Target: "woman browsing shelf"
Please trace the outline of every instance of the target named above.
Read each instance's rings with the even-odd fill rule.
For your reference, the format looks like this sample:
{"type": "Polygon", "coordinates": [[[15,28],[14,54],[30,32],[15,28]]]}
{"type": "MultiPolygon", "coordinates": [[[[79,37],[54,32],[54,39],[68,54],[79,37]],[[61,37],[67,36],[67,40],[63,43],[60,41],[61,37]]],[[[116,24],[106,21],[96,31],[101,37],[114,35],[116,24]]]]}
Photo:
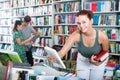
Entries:
{"type": "Polygon", "coordinates": [[[23,36],[21,35],[22,25],[22,21],[18,20],[16,20],[14,25],[13,32],[14,48],[14,50],[16,53],[17,51],[23,63],[28,63],[25,52],[25,48],[24,45],[28,45],[32,43],[30,42],[33,37],[35,36],[33,35],[31,35],[28,39],[24,40],[23,36]]]}
{"type": "MultiPolygon", "coordinates": [[[[94,56],[98,54],[102,51],[104,51],[108,50],[108,45],[109,43],[107,35],[102,31],[101,30],[97,30],[92,27],[93,21],[93,15],[92,11],[84,10],[82,10],[77,13],[77,22],[78,30],[77,30],[70,35],[65,44],[62,48],[58,53],[61,58],[63,58],[65,55],[73,45],[75,43],[77,43],[78,54],[77,59],[77,65],[76,69],[77,73],[77,76],[86,80],[103,80],[103,76],[105,67],[107,60],[106,58],[104,61],[98,62],[100,61],[96,61],[93,59],[97,56],[94,56]]],[[[53,58],[49,56],[48,59],[51,63],[54,63],[54,59],[53,58]]]]}

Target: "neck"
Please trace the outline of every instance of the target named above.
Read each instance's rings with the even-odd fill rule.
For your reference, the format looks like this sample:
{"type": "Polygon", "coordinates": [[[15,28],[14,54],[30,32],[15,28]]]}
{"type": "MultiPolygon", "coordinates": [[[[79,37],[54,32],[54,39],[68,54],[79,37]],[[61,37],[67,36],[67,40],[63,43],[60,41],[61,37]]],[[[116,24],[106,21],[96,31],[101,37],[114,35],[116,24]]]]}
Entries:
{"type": "Polygon", "coordinates": [[[86,36],[93,36],[95,34],[95,30],[96,29],[92,28],[90,29],[85,33],[83,33],[85,37],[86,36]]]}
{"type": "Polygon", "coordinates": [[[23,25],[23,28],[27,28],[28,25],[23,25]]]}

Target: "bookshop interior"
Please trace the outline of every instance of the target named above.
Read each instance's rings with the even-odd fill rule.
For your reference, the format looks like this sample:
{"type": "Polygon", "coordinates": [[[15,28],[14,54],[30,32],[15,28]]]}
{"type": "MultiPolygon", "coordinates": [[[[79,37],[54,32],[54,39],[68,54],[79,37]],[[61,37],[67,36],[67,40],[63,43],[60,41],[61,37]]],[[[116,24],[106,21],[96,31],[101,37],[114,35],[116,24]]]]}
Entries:
{"type": "Polygon", "coordinates": [[[0,80],[120,80],[120,44],[119,46],[120,40],[120,0],[0,0],[0,80]]]}

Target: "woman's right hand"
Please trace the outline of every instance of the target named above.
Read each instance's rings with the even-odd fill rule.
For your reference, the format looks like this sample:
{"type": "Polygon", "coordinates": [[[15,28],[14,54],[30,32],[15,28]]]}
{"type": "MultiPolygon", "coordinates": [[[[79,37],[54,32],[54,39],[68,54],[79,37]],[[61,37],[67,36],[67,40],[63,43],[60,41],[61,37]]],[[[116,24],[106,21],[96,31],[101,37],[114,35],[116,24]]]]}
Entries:
{"type": "Polygon", "coordinates": [[[36,35],[31,34],[31,35],[28,39],[30,40],[36,35]]]}
{"type": "Polygon", "coordinates": [[[31,39],[36,35],[33,34],[32,33],[30,37],[31,39]]]}
{"type": "Polygon", "coordinates": [[[105,61],[100,62],[93,59],[97,56],[93,55],[92,55],[89,62],[97,66],[98,66],[104,62],[105,61]]]}
{"type": "Polygon", "coordinates": [[[53,64],[57,61],[56,60],[52,55],[48,55],[47,58],[50,63],[53,64]]]}

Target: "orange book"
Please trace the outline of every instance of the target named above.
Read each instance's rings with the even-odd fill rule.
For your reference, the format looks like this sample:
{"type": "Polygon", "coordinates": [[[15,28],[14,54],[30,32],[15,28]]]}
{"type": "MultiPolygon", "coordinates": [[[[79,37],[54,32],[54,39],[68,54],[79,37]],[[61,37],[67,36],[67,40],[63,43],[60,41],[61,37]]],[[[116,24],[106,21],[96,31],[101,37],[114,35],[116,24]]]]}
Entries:
{"type": "Polygon", "coordinates": [[[102,62],[100,61],[102,61],[106,59],[109,55],[108,51],[109,53],[109,50],[105,50],[107,51],[102,51],[98,54],[96,56],[94,59],[94,60],[102,62]]]}

